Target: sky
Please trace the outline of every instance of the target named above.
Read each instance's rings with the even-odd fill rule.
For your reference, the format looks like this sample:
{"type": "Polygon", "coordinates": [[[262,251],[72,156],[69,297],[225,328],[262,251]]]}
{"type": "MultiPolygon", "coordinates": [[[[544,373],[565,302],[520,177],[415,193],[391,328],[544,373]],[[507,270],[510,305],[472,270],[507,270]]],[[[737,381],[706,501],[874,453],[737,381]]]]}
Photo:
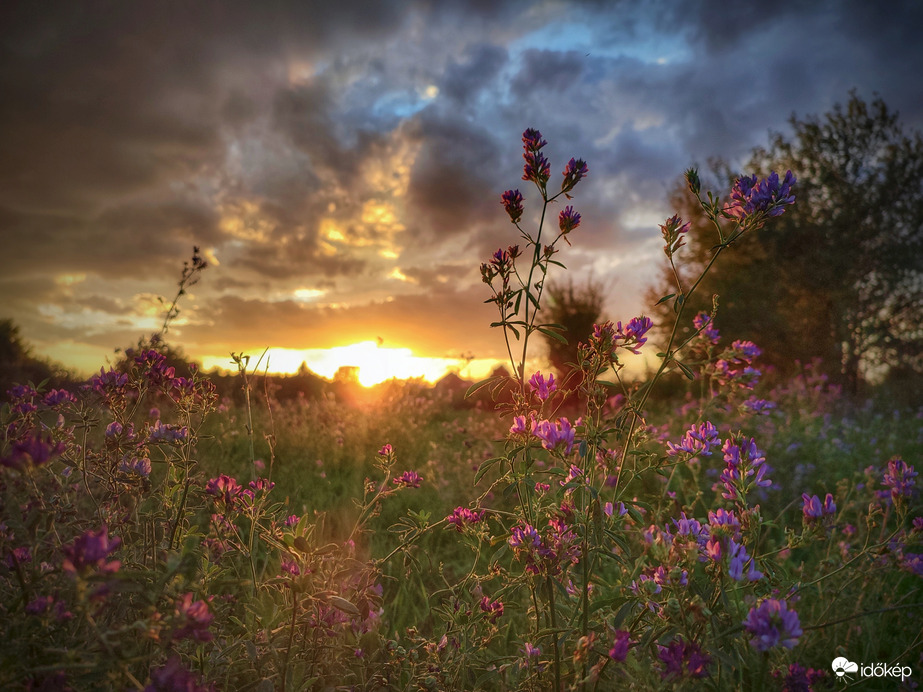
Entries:
{"type": "Polygon", "coordinates": [[[231,367],[229,353],[269,354],[270,371],[293,371],[302,362],[328,378],[342,365],[358,365],[364,384],[393,375],[437,377],[452,366],[476,378],[505,354],[478,265],[517,239],[498,199],[505,189],[522,189],[529,224],[539,199],[522,178],[521,133],[527,126],[542,130],[555,177],[572,156],[585,159],[590,170],[571,201],[584,219],[560,258],[577,285],[590,275],[607,286],[606,318],[624,321],[644,311],[643,291],[655,281],[662,258],[659,224],[673,213],[667,198],[685,168],[720,157],[739,169],[772,132],[787,132],[789,116],[821,115],[855,92],[868,101],[880,95],[908,130],[923,130],[923,2],[872,3],[865,0],[747,3],[711,0],[578,2],[477,0],[290,2],[14,2],[0,8],[0,316],[13,319],[35,351],[88,375],[144,334],[159,330],[183,265],[197,245],[210,266],[183,299],[167,338],[207,366],[231,367]]]}

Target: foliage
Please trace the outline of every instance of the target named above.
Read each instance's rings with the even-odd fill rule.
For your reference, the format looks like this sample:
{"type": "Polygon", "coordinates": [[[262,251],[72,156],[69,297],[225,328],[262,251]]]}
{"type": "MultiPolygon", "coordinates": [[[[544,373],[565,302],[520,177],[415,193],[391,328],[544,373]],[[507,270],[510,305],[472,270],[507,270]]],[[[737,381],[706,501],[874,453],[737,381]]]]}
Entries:
{"type": "MultiPolygon", "coordinates": [[[[719,295],[718,324],[742,338],[759,342],[766,349],[768,362],[785,374],[795,373],[795,362],[807,363],[818,357],[847,392],[856,395],[860,382],[879,379],[890,369],[923,373],[923,277],[919,260],[923,247],[923,140],[918,132],[905,136],[897,117],[879,98],[867,104],[854,93],[845,106],[838,105],[823,117],[791,118],[792,136],[774,135],[769,148],[755,150],[750,166],[763,175],[774,169],[791,169],[798,178],[799,204],[774,223],[772,228],[735,249],[735,253],[706,277],[691,309],[711,311],[712,295],[719,295]]],[[[678,190],[674,200],[694,228],[689,241],[690,256],[683,269],[687,277],[697,275],[715,252],[716,241],[694,197],[678,190]]],[[[671,292],[673,276],[667,271],[650,296],[671,292]]],[[[735,176],[719,165],[717,176],[732,183],[735,176]]],[[[662,319],[669,317],[670,305],[662,304],[655,314],[662,319]]]]}

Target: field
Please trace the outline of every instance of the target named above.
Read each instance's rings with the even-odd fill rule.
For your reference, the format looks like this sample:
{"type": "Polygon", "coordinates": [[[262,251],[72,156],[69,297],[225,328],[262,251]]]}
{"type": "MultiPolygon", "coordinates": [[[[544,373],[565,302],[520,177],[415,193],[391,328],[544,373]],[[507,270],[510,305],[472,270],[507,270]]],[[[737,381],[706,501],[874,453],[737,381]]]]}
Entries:
{"type": "MultiPolygon", "coordinates": [[[[0,562],[0,685],[3,689],[268,690],[823,689],[913,689],[923,670],[923,524],[916,471],[923,448],[923,412],[849,400],[812,365],[790,379],[762,377],[759,346],[718,332],[714,313],[684,314],[697,281],[664,298],[677,315],[656,371],[643,383],[622,378],[623,365],[647,343],[653,324],[646,316],[594,326],[567,378],[525,370],[537,338],[561,333],[558,325],[541,323],[542,285],[561,243],[581,222],[571,205],[561,210],[556,229],[522,230],[522,196],[510,189],[501,199],[522,243],[499,249],[481,269],[515,373],[473,385],[466,398],[413,381],[286,398],[242,356],[233,396],[221,396],[205,374],[179,375],[153,338],[74,392],[24,384],[9,391],[2,413],[0,562]]],[[[759,232],[794,201],[791,176],[739,180],[726,205],[702,201],[719,232],[715,259],[742,235],[759,232]]],[[[540,132],[525,131],[525,177],[537,185],[545,206],[573,190],[587,171],[580,160],[567,164],[560,192],[550,191],[540,132]]],[[[670,263],[689,227],[676,216],[661,226],[670,263]]],[[[689,186],[699,196],[697,175],[690,170],[689,186]]]]}

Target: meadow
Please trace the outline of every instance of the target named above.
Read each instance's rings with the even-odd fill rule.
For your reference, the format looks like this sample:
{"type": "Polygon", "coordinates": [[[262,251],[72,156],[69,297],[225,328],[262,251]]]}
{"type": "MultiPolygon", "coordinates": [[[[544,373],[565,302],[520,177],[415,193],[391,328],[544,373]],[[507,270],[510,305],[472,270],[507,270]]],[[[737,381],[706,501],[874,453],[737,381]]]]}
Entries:
{"type": "MultiPolygon", "coordinates": [[[[222,397],[202,372],[179,375],[152,337],[74,392],[25,383],[10,390],[3,407],[0,458],[0,688],[35,690],[633,690],[692,689],[735,690],[914,689],[923,673],[923,523],[917,474],[923,443],[923,411],[848,399],[810,363],[791,379],[763,377],[760,346],[719,332],[720,309],[689,315],[684,306],[701,281],[681,282],[663,299],[676,315],[657,365],[645,382],[625,379],[622,368],[647,345],[653,323],[643,315],[595,326],[567,377],[526,370],[541,338],[567,338],[559,325],[541,322],[545,277],[565,271],[567,244],[579,242],[580,215],[569,202],[589,167],[571,158],[559,184],[552,181],[540,132],[525,130],[523,178],[536,188],[541,222],[536,230],[524,227],[524,196],[513,188],[502,195],[511,241],[480,266],[486,295],[497,307],[496,333],[510,355],[509,373],[473,385],[462,402],[418,381],[392,381],[351,399],[326,394],[282,400],[252,358],[238,354],[237,397],[222,397]]],[[[796,202],[797,184],[792,175],[741,178],[728,195],[703,192],[695,170],[686,179],[713,226],[715,251],[704,273],[751,234],[771,232],[772,220],[796,202]]],[[[689,225],[675,215],[661,226],[666,260],[679,263],[689,225]]]]}

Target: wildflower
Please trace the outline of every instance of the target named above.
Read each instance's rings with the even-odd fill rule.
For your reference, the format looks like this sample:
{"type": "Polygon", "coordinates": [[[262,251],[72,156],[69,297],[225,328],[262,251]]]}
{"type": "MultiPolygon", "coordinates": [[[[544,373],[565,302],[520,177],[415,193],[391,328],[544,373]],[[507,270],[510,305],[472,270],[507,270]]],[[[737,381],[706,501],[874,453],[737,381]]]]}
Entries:
{"type": "Polygon", "coordinates": [[[452,514],[446,517],[447,522],[454,525],[457,531],[461,532],[464,526],[480,522],[484,516],[484,512],[459,506],[454,510],[452,514]]]}
{"type": "Polygon", "coordinates": [[[546,483],[536,482],[534,488],[535,492],[542,494],[546,493],[550,491],[550,485],[546,483]]]}
{"type": "Polygon", "coordinates": [[[287,573],[293,576],[300,576],[301,571],[298,565],[293,561],[282,560],[280,567],[282,571],[287,573]]]}
{"type": "Polygon", "coordinates": [[[676,251],[686,243],[684,237],[691,227],[690,221],[684,224],[682,219],[677,214],[668,219],[660,226],[665,243],[664,248],[664,252],[668,258],[671,258],[676,251]]]}
{"type": "Polygon", "coordinates": [[[211,479],[207,482],[205,492],[210,495],[216,498],[216,501],[222,502],[227,508],[232,508],[238,505],[244,489],[239,485],[235,479],[224,474],[218,475],[218,477],[211,479]]]}
{"type": "Polygon", "coordinates": [[[501,201],[507,213],[510,217],[512,223],[517,223],[523,215],[523,196],[517,188],[516,190],[507,190],[501,196],[501,201]]]}
{"type": "Polygon", "coordinates": [[[528,128],[523,132],[522,139],[525,151],[537,151],[547,145],[547,141],[543,140],[540,131],[532,128],[528,128]]]}
{"type": "Polygon", "coordinates": [[[172,631],[172,638],[176,640],[190,637],[199,643],[213,640],[213,634],[207,630],[215,616],[209,612],[207,603],[202,600],[193,601],[193,593],[185,593],[175,605],[175,616],[179,622],[179,626],[172,631]]]}
{"type": "Polygon", "coordinates": [[[128,475],[132,475],[139,476],[146,479],[151,473],[151,462],[149,458],[143,457],[135,457],[126,455],[121,461],[118,468],[119,471],[128,475]]]}
{"type": "Polygon", "coordinates": [[[144,692],[215,692],[215,686],[201,684],[201,678],[183,666],[178,656],[174,655],[169,659],[165,665],[150,671],[151,683],[144,688],[144,692]]]}
{"type": "Polygon", "coordinates": [[[93,572],[102,573],[114,573],[120,568],[121,562],[117,560],[106,563],[106,558],[120,546],[122,540],[116,537],[110,538],[108,534],[108,527],[104,526],[97,532],[88,531],[75,539],[71,544],[63,546],[62,550],[65,556],[62,565],[62,569],[74,576],[78,575],[85,576],[93,572]]]}
{"type": "Polygon", "coordinates": [[[534,435],[543,441],[542,447],[550,451],[555,450],[563,444],[564,446],[564,455],[570,455],[574,444],[575,430],[570,422],[567,418],[561,417],[554,423],[547,420],[539,421],[536,425],[533,431],[534,435]]]}
{"type": "Polygon", "coordinates": [[[738,219],[742,224],[750,218],[764,214],[773,217],[781,215],[785,210],[785,206],[793,204],[796,198],[791,193],[791,188],[796,184],[796,178],[789,170],[781,182],[777,173],[773,171],[768,178],[759,181],[756,176],[744,176],[737,180],[730,194],[731,200],[724,210],[728,217],[738,219]]]}
{"type": "Polygon", "coordinates": [[[720,332],[714,327],[712,318],[708,313],[700,312],[693,319],[693,325],[702,337],[713,345],[716,345],[720,340],[720,332]]]}
{"type": "Polygon", "coordinates": [[[398,477],[393,479],[393,484],[403,487],[408,487],[419,488],[423,479],[416,471],[405,471],[398,477]]]}
{"type": "Polygon", "coordinates": [[[585,161],[579,159],[571,158],[563,172],[563,179],[561,188],[561,192],[566,193],[572,190],[581,179],[587,176],[588,172],[588,167],[585,161]]]}
{"type": "Polygon", "coordinates": [[[882,484],[890,489],[890,495],[893,501],[897,502],[899,498],[904,497],[908,498],[912,496],[915,482],[914,478],[918,475],[913,466],[908,465],[899,457],[895,457],[888,462],[887,469],[883,475],[882,484]]]}
{"type": "Polygon", "coordinates": [[[121,423],[117,421],[112,421],[107,427],[105,431],[105,435],[107,438],[112,437],[116,437],[122,434],[123,430],[123,427],[121,423]]]}
{"type": "Polygon", "coordinates": [[[495,621],[504,614],[504,604],[499,600],[491,601],[489,597],[485,596],[481,599],[479,606],[481,610],[487,614],[487,616],[491,623],[497,622],[495,621]]]}
{"type": "Polygon", "coordinates": [[[789,609],[785,601],[774,599],[766,599],[756,607],[752,608],[743,624],[745,628],[753,637],[750,641],[751,646],[760,651],[766,651],[777,646],[781,646],[791,649],[796,645],[802,632],[797,612],[789,609]]]}
{"type": "Polygon", "coordinates": [[[285,519],[284,524],[286,527],[290,528],[298,524],[300,517],[297,515],[290,515],[285,519]]]}
{"type": "Polygon", "coordinates": [[[900,563],[901,570],[902,569],[923,578],[923,554],[909,552],[901,554],[900,563]]]}
{"type": "Polygon", "coordinates": [[[621,345],[636,355],[640,354],[638,349],[646,343],[647,339],[645,335],[652,327],[653,323],[651,319],[644,316],[640,316],[631,319],[626,326],[623,337],[625,342],[621,345]]]}
{"type": "MultiPolygon", "coordinates": [[[[525,161],[522,179],[528,181],[533,181],[543,190],[550,176],[550,164],[547,158],[537,149],[529,149],[528,145],[523,155],[525,161]]],[[[543,141],[542,146],[546,143],[543,141]]]]}
{"type": "Polygon", "coordinates": [[[665,646],[659,646],[658,656],[663,665],[661,672],[661,678],[665,680],[671,678],[679,678],[688,675],[694,678],[702,678],[708,675],[708,667],[711,661],[710,656],[704,652],[695,642],[685,641],[678,637],[665,646]]]}
{"type": "Polygon", "coordinates": [[[377,455],[384,457],[390,457],[393,453],[393,449],[391,444],[385,444],[378,450],[377,455]]]}
{"type": "Polygon", "coordinates": [[[776,408],[776,403],[755,397],[751,397],[744,402],[743,401],[742,408],[747,412],[758,415],[769,415],[771,411],[776,408]]]}
{"type": "Polygon", "coordinates": [[[524,659],[520,663],[520,668],[526,668],[534,665],[537,671],[541,671],[544,669],[544,665],[540,663],[541,651],[540,647],[534,646],[529,642],[525,642],[522,649],[519,650],[524,654],[524,659]]]}
{"type": "Polygon", "coordinates": [[[773,672],[773,677],[778,678],[784,675],[782,692],[811,692],[818,681],[826,676],[826,671],[812,668],[805,668],[798,663],[791,663],[786,670],[778,670],[773,672]]]}
{"type": "Polygon", "coordinates": [[[612,646],[609,651],[609,658],[617,662],[623,662],[627,656],[630,644],[630,633],[625,630],[618,630],[615,634],[612,646]]]}
{"type": "Polygon", "coordinates": [[[150,440],[156,442],[181,442],[186,440],[188,436],[188,426],[179,427],[169,424],[164,424],[158,419],[151,428],[149,435],[150,440]]]}
{"type": "Polygon", "coordinates": [[[711,456],[713,448],[721,447],[721,442],[717,428],[709,420],[699,424],[695,424],[690,427],[679,444],[667,442],[667,456],[676,456],[682,452],[692,455],[711,456]]]}
{"type": "Polygon", "coordinates": [[[725,487],[722,496],[726,499],[745,502],[747,493],[755,488],[771,486],[772,481],[765,476],[772,469],[765,462],[765,456],[757,447],[753,438],[745,443],[743,438],[730,438],[723,444],[724,459],[726,466],[719,479],[725,487]]]}
{"type": "Polygon", "coordinates": [[[803,515],[806,522],[812,522],[823,517],[823,508],[817,495],[809,496],[805,493],[802,495],[803,499],[803,515]]]}
{"type": "Polygon", "coordinates": [[[510,427],[509,432],[514,435],[519,434],[534,433],[536,422],[533,413],[530,417],[530,422],[527,426],[526,417],[522,415],[514,417],[512,426],[510,427]]]}
{"type": "Polygon", "coordinates": [[[76,403],[77,399],[71,392],[63,389],[52,389],[46,393],[42,401],[43,404],[50,407],[58,406],[64,403],[76,403]]]}
{"type": "Polygon", "coordinates": [[[565,235],[579,226],[581,219],[581,215],[574,210],[572,206],[568,205],[559,214],[559,227],[562,234],[565,235]]]}
{"type": "Polygon", "coordinates": [[[541,401],[547,400],[550,395],[557,389],[557,385],[554,379],[554,374],[549,374],[547,381],[539,370],[529,379],[529,384],[532,390],[541,401]]]}
{"type": "Polygon", "coordinates": [[[0,458],[0,465],[16,469],[21,471],[30,466],[37,467],[44,466],[55,457],[63,454],[66,448],[63,442],[55,442],[51,434],[43,436],[39,433],[35,432],[13,443],[11,451],[7,456],[0,458]]]}
{"type": "Polygon", "coordinates": [[[22,546],[11,550],[6,556],[4,560],[5,563],[10,570],[15,569],[17,565],[21,565],[32,561],[32,555],[30,547],[26,546],[22,546]]]}

